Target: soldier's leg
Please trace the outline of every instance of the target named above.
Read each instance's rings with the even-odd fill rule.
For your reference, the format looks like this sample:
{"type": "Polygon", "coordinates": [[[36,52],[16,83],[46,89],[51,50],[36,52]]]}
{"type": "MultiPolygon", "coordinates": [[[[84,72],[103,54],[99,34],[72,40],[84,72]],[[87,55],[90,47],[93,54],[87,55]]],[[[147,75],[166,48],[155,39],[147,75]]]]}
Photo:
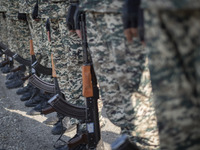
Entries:
{"type": "Polygon", "coordinates": [[[159,140],[157,123],[157,119],[155,113],[153,97],[152,89],[151,85],[150,74],[148,66],[148,58],[146,58],[144,71],[143,72],[141,78],[141,80],[138,91],[133,93],[131,98],[133,105],[133,106],[135,113],[135,121],[134,119],[135,128],[133,132],[132,132],[135,137],[139,135],[145,139],[147,139],[147,141],[149,145],[144,145],[143,144],[142,149],[159,149],[159,140]]]}
{"type": "MultiPolygon", "coordinates": [[[[104,105],[108,116],[111,121],[122,129],[122,133],[128,134],[132,137],[132,132],[141,133],[148,130],[148,127],[142,131],[137,130],[137,126],[133,124],[136,118],[136,113],[134,113],[133,105],[131,99],[132,93],[138,91],[138,89],[143,70],[145,56],[142,48],[140,44],[136,41],[136,45],[127,47],[125,44],[124,38],[121,37],[123,32],[122,25],[122,21],[120,25],[119,23],[120,19],[119,15],[115,21],[114,16],[104,15],[103,17],[95,18],[99,27],[99,31],[106,31],[102,35],[101,40],[106,40],[102,44],[91,46],[91,50],[94,54],[93,58],[95,58],[94,62],[96,71],[99,76],[101,90],[103,95],[104,105]],[[105,24],[106,20],[112,21],[112,26],[105,24]],[[124,84],[126,81],[129,85],[124,84]],[[110,41],[115,40],[115,43],[110,41]],[[116,29],[121,30],[117,32],[116,29]],[[119,57],[120,53],[122,58],[119,57]],[[114,30],[114,33],[110,32],[114,30]],[[109,65],[112,68],[108,68],[109,65]],[[114,39],[117,37],[119,39],[114,39]],[[103,51],[103,46],[105,47],[103,51]],[[127,52],[128,58],[126,55],[127,52]],[[106,84],[109,82],[109,85],[106,84]],[[134,78],[134,80],[131,79],[134,78]]],[[[152,144],[151,147],[155,149],[158,148],[153,146],[154,143],[148,139],[151,136],[141,137],[147,140],[143,141],[138,142],[144,148],[146,145],[146,141],[150,144],[152,144]]],[[[88,30],[89,37],[95,37],[97,40],[98,35],[90,36],[91,30],[95,30],[95,26],[92,26],[90,22],[87,27],[91,26],[88,30]]],[[[139,103],[135,106],[140,106],[138,110],[145,108],[143,103],[139,103]]],[[[154,123],[154,132],[157,132],[156,127],[155,120],[154,123]]],[[[152,106],[148,105],[149,108],[153,113],[152,106]]],[[[144,136],[144,134],[140,134],[139,137],[144,136]]],[[[141,113],[139,117],[143,117],[141,113]]],[[[158,142],[158,138],[154,141],[158,142]]],[[[150,121],[153,121],[151,117],[150,121]]],[[[149,133],[153,132],[150,130],[149,133]]],[[[92,39],[88,41],[93,41],[92,39]]]]}
{"type": "Polygon", "coordinates": [[[102,100],[108,117],[112,122],[114,124],[118,126],[120,126],[120,120],[123,120],[124,117],[122,103],[122,98],[119,91],[119,85],[115,77],[116,69],[114,63],[114,59],[110,48],[109,47],[110,43],[106,41],[109,39],[109,36],[105,36],[107,31],[107,27],[103,19],[103,15],[95,15],[88,13],[86,18],[87,28],[87,32],[88,44],[90,52],[92,56],[94,67],[100,87],[100,91],[102,100]],[[99,34],[99,28],[101,28],[101,30],[102,34],[99,34]],[[98,20],[98,26],[96,21],[94,20],[98,20]]]}
{"type": "Polygon", "coordinates": [[[200,115],[199,89],[199,66],[199,49],[200,45],[199,41],[200,37],[199,33],[200,29],[199,22],[200,24],[200,11],[188,10],[173,11],[175,12],[165,11],[161,12],[151,10],[145,12],[147,39],[148,43],[147,44],[150,50],[149,56],[149,60],[153,91],[154,92],[156,113],[157,114],[159,131],[161,149],[185,149],[196,150],[200,148],[199,140],[200,138],[200,115]]]}
{"type": "Polygon", "coordinates": [[[1,27],[0,32],[0,36],[2,41],[0,41],[7,45],[7,30],[6,17],[5,13],[0,13],[0,19],[1,17],[0,21],[1,19],[0,23],[1,25],[0,29],[1,27]]]}
{"type": "Polygon", "coordinates": [[[19,20],[18,23],[18,40],[20,53],[18,54],[20,55],[25,59],[30,59],[29,45],[29,41],[31,34],[30,36],[30,31],[28,26],[28,22],[23,20],[19,20]]]}
{"type": "Polygon", "coordinates": [[[8,18],[6,19],[7,23],[8,27],[7,25],[8,35],[7,33],[8,37],[8,45],[10,50],[17,53],[18,51],[18,50],[17,33],[16,35],[17,27],[17,22],[15,20],[8,18]]]}
{"type": "MultiPolygon", "coordinates": [[[[69,88],[68,87],[69,78],[68,77],[68,61],[67,56],[68,58],[68,52],[69,48],[68,47],[64,47],[61,34],[61,25],[60,21],[62,21],[63,20],[55,19],[50,19],[51,29],[51,51],[54,57],[55,64],[56,68],[56,72],[58,76],[58,80],[61,91],[65,94],[67,102],[68,101],[77,102],[77,105],[80,100],[78,99],[75,100],[73,99],[75,95],[72,96],[70,92],[68,92],[69,88]]],[[[71,129],[77,122],[76,120],[70,121],[68,117],[66,117],[63,122],[64,125],[67,129],[71,130],[71,129]]],[[[56,133],[58,128],[55,126],[52,131],[53,134],[56,133]]],[[[62,127],[60,126],[59,126],[60,128],[62,127]]],[[[63,30],[62,32],[64,32],[63,30]]]]}

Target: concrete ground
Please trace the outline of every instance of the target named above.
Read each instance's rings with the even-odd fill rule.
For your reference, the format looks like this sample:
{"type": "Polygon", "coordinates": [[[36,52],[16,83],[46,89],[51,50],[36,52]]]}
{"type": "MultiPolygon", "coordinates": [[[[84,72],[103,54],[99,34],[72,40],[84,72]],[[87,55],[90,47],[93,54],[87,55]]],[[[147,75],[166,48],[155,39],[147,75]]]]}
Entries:
{"type": "MultiPolygon", "coordinates": [[[[31,116],[26,114],[32,109],[24,106],[24,102],[20,101],[20,96],[16,95],[16,89],[8,90],[5,86],[5,75],[0,72],[0,150],[54,150],[53,146],[59,136],[55,136],[51,134],[52,125],[51,127],[43,123],[44,120],[46,120],[47,116],[40,115],[36,116],[31,116]]],[[[120,129],[112,124],[106,117],[103,111],[103,115],[106,120],[106,125],[101,128],[101,133],[104,144],[105,150],[110,150],[110,145],[119,135],[120,129]]],[[[65,133],[63,139],[67,140],[75,134],[75,130],[69,133],[65,133]]],[[[50,116],[54,114],[50,114],[50,116]]]]}

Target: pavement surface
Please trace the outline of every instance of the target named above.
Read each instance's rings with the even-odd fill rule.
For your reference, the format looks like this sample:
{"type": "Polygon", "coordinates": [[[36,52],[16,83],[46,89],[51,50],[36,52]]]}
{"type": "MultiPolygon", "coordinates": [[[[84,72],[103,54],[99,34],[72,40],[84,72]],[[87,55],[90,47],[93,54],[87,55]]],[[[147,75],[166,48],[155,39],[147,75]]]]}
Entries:
{"type": "MultiPolygon", "coordinates": [[[[47,119],[47,117],[51,116],[56,114],[51,114],[47,116],[39,115],[35,116],[31,116],[27,114],[31,109],[24,106],[24,102],[20,101],[20,97],[16,93],[17,89],[8,90],[5,86],[6,76],[0,72],[0,150],[54,150],[53,146],[58,138],[60,136],[55,136],[51,134],[51,130],[53,126],[48,126],[42,122],[47,119]]],[[[101,128],[101,133],[102,139],[104,143],[104,150],[110,150],[110,145],[118,136],[119,138],[120,129],[112,124],[107,118],[103,110],[103,115],[105,118],[106,122],[105,126],[101,128]]],[[[74,131],[64,134],[63,138],[66,142],[70,137],[73,137],[76,131],[74,131]]]]}

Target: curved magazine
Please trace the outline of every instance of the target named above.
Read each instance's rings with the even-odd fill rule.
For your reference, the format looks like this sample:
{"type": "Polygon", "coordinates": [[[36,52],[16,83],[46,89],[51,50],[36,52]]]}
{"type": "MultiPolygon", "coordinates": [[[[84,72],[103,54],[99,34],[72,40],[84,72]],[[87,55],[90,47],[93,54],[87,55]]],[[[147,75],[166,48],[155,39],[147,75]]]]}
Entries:
{"type": "Polygon", "coordinates": [[[85,120],[86,118],[86,109],[87,108],[83,107],[76,106],[67,102],[63,97],[58,94],[57,94],[51,98],[48,102],[56,111],[57,112],[64,116],[66,116],[82,120],[85,120]]]}
{"type": "Polygon", "coordinates": [[[29,83],[31,83],[31,84],[39,89],[49,93],[56,93],[56,90],[55,85],[42,80],[43,79],[41,79],[36,75],[34,74],[30,76],[29,79],[29,83]]]}

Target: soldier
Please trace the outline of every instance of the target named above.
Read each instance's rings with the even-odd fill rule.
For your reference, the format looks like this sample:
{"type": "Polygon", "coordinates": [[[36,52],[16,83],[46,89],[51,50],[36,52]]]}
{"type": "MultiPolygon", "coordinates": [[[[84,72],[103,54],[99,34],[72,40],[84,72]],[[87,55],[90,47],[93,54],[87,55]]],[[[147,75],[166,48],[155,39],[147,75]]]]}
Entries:
{"type": "Polygon", "coordinates": [[[141,149],[159,149],[158,135],[156,121],[152,104],[152,99],[149,98],[151,94],[149,76],[145,74],[144,68],[146,53],[138,38],[131,39],[131,43],[128,43],[123,34],[122,9],[124,1],[100,0],[99,1],[81,0],[80,8],[86,12],[87,34],[89,47],[92,57],[95,69],[101,90],[101,94],[107,115],[111,122],[120,127],[121,127],[121,133],[129,135],[131,141],[136,143],[141,149]],[[149,84],[146,85],[145,75],[149,84]],[[144,74],[141,83],[141,78],[144,71],[144,74]],[[145,126],[143,123],[144,119],[146,122],[145,126]],[[138,89],[140,84],[141,92],[138,89]],[[132,94],[136,95],[131,99],[132,94]],[[148,87],[148,89],[143,89],[144,87],[148,87]],[[147,97],[143,96],[147,94],[147,97]]]}
{"type": "MultiPolygon", "coordinates": [[[[41,58],[40,64],[46,67],[50,67],[50,62],[48,56],[50,52],[48,48],[48,44],[47,35],[45,24],[46,24],[46,19],[41,19],[38,15],[37,9],[38,5],[38,4],[35,0],[31,1],[28,1],[20,0],[20,13],[25,13],[27,18],[30,31],[31,35],[27,40],[27,44],[28,44],[30,39],[32,39],[34,44],[33,44],[35,55],[36,53],[36,59],[41,58]]],[[[35,91],[35,90],[31,90],[32,88],[30,84],[28,84],[28,85],[16,93],[21,94],[25,93],[21,98],[21,100],[25,100],[29,99],[28,101],[25,104],[25,106],[30,107],[34,107],[29,113],[29,115],[39,115],[42,108],[46,106],[46,101],[49,97],[49,94],[45,94],[42,92],[38,92],[38,94],[34,94],[35,93],[31,91],[35,91]],[[29,98],[31,97],[29,96],[33,97],[30,99],[29,98]],[[33,94],[35,95],[36,96],[31,95],[33,94]]],[[[50,77],[42,75],[40,77],[44,80],[51,82],[51,77],[50,77]]],[[[26,52],[29,52],[28,48],[26,52]]]]}
{"type": "MultiPolygon", "coordinates": [[[[67,28],[66,21],[66,17],[68,10],[69,5],[69,1],[68,0],[62,1],[64,0],[53,0],[49,2],[51,3],[41,2],[42,3],[38,3],[42,5],[39,5],[41,12],[40,12],[42,17],[46,17],[45,16],[50,18],[51,30],[51,49],[54,56],[55,61],[57,70],[56,70],[59,76],[59,84],[63,93],[65,94],[66,98],[70,103],[81,106],[85,105],[84,101],[85,99],[82,95],[82,83],[81,66],[83,62],[81,40],[75,32],[70,32],[67,28]]],[[[69,129],[74,126],[77,122],[75,119],[70,119],[69,121],[65,121],[68,129],[68,131],[70,131],[69,129]]],[[[61,127],[61,123],[58,123],[52,131],[55,134],[57,134],[61,127]]],[[[103,118],[101,116],[101,125],[103,126],[104,122],[103,118]]],[[[102,105],[100,109],[101,110],[102,109],[102,105]]]]}
{"type": "Polygon", "coordinates": [[[200,5],[199,1],[191,0],[178,1],[172,0],[142,0],[142,6],[145,10],[146,36],[147,45],[149,49],[149,66],[151,74],[152,83],[152,87],[154,94],[155,106],[158,122],[160,141],[160,145],[161,149],[177,150],[181,149],[188,150],[200,150],[200,145],[199,141],[200,137],[200,112],[199,91],[200,93],[199,82],[199,61],[200,33],[199,35],[200,27],[200,5]]]}
{"type": "MultiPolygon", "coordinates": [[[[84,106],[84,98],[82,95],[81,69],[82,59],[82,55],[80,50],[81,48],[80,41],[77,36],[71,35],[69,33],[65,26],[66,18],[69,2],[65,0],[52,0],[48,2],[39,2],[39,9],[40,7],[39,15],[43,18],[49,18],[50,22],[51,48],[51,53],[53,54],[56,66],[56,71],[59,77],[58,79],[61,90],[65,95],[67,100],[74,104],[84,106]]],[[[63,132],[62,129],[69,131],[74,128],[77,122],[73,119],[70,120],[66,117],[64,120],[65,127],[63,129],[61,123],[62,122],[58,121],[52,131],[53,134],[60,134],[63,132]]]]}
{"type": "MultiPolygon", "coordinates": [[[[9,1],[8,4],[7,18],[8,28],[8,45],[10,49],[14,52],[15,52],[24,58],[27,59],[28,53],[26,50],[28,46],[28,44],[26,41],[29,34],[28,29],[27,31],[28,26],[27,25],[26,18],[23,17],[23,15],[19,15],[18,13],[19,7],[19,2],[17,1],[9,1]]],[[[13,73],[13,80],[8,80],[6,83],[6,87],[9,88],[15,88],[19,87],[23,85],[23,81],[21,79],[22,76],[24,76],[24,71],[18,71],[15,73],[13,73]],[[19,80],[16,80],[17,79],[19,80]]],[[[6,79],[10,79],[11,75],[12,77],[12,72],[11,74],[7,76],[8,78],[6,79]]],[[[5,70],[2,72],[9,72],[9,69],[5,70]]]]}

